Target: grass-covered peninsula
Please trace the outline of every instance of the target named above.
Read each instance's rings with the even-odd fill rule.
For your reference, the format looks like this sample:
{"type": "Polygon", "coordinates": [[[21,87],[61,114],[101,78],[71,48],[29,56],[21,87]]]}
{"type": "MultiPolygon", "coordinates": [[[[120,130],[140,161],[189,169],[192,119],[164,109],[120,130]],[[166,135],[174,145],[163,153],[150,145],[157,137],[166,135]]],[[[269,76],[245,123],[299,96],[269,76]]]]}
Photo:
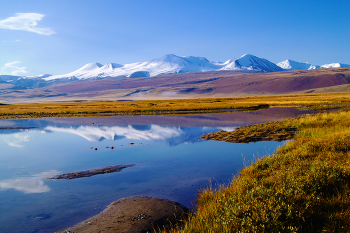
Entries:
{"type": "MultiPolygon", "coordinates": [[[[175,228],[170,232],[349,232],[350,226],[350,111],[343,111],[323,113],[277,122],[273,122],[239,128],[239,135],[235,132],[228,133],[218,132],[216,140],[231,138],[241,139],[245,142],[264,134],[270,131],[281,132],[292,132],[293,138],[277,150],[275,154],[258,159],[240,171],[229,186],[223,187],[218,190],[206,189],[202,190],[197,201],[198,209],[185,220],[184,225],[179,228],[175,228]]],[[[213,134],[211,139],[215,139],[213,134]]]]}

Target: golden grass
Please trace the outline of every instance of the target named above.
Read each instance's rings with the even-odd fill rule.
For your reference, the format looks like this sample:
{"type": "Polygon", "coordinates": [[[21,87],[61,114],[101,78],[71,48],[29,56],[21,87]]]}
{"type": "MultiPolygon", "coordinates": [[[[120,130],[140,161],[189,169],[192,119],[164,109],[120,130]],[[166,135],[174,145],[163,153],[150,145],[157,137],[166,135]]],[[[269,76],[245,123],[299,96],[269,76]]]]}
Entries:
{"type": "Polygon", "coordinates": [[[287,123],[282,121],[283,122],[273,122],[261,124],[260,123],[253,125],[249,125],[241,127],[237,127],[234,131],[228,132],[221,130],[217,132],[212,132],[201,136],[201,139],[221,141],[240,143],[245,143],[261,141],[281,141],[291,139],[293,138],[297,130],[295,126],[291,125],[291,122],[287,123]]]}
{"type": "MultiPolygon", "coordinates": [[[[202,190],[197,201],[198,210],[190,216],[181,228],[174,228],[169,232],[348,232],[350,228],[350,112],[346,111],[326,113],[313,115],[282,121],[282,124],[297,128],[297,132],[293,141],[287,142],[284,146],[280,147],[274,155],[258,159],[239,173],[228,187],[223,187],[218,190],[206,189],[202,190]]],[[[271,125],[281,125],[274,123],[260,124],[260,127],[271,127],[271,125]]]]}
{"type": "Polygon", "coordinates": [[[160,100],[134,101],[98,102],[42,103],[34,104],[14,104],[0,105],[0,119],[40,117],[60,117],[83,116],[103,116],[133,114],[153,114],[176,113],[180,113],[192,111],[205,111],[228,110],[255,108],[260,108],[267,105],[272,106],[303,106],[308,108],[321,109],[326,109],[346,107],[350,104],[350,93],[333,93],[331,94],[314,94],[270,96],[241,97],[231,98],[211,98],[189,99],[160,100]]]}
{"type": "Polygon", "coordinates": [[[78,103],[74,102],[70,103],[51,103],[29,104],[16,104],[0,105],[0,118],[5,119],[9,118],[46,117],[59,117],[82,116],[105,116],[114,115],[137,114],[152,114],[194,111],[206,111],[223,109],[230,110],[246,108],[251,108],[262,107],[251,103],[242,105],[241,103],[232,100],[228,101],[223,101],[219,99],[197,99],[193,100],[170,100],[165,101],[161,100],[145,101],[130,101],[108,102],[88,102],[78,103]]]}

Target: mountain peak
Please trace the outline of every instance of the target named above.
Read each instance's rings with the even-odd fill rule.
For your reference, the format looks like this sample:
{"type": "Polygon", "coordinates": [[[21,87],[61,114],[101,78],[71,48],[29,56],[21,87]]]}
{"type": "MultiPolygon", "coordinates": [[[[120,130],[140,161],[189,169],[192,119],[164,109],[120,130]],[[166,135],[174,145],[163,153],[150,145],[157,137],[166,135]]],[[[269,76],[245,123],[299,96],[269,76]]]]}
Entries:
{"type": "MultiPolygon", "coordinates": [[[[178,56],[174,54],[167,54],[159,58],[144,62],[140,62],[122,65],[114,63],[109,63],[103,66],[99,63],[90,63],[77,70],[67,74],[59,75],[55,75],[43,78],[44,80],[69,79],[82,79],[114,77],[114,78],[141,77],[145,77],[176,73],[197,72],[221,70],[231,70],[261,72],[275,72],[289,70],[299,70],[316,69],[321,67],[304,62],[298,62],[291,60],[286,60],[277,64],[271,62],[266,59],[250,54],[245,54],[237,59],[231,59],[224,62],[216,62],[210,61],[204,57],[188,56],[178,56]]],[[[324,68],[337,67],[346,67],[350,65],[336,63],[321,66],[324,68]]]]}
{"type": "Polygon", "coordinates": [[[298,62],[288,59],[287,60],[277,63],[277,67],[278,66],[285,70],[303,70],[314,69],[319,68],[319,66],[313,65],[307,62],[298,62]]]}
{"type": "Polygon", "coordinates": [[[80,71],[89,71],[97,69],[102,67],[103,65],[99,63],[95,62],[96,63],[89,63],[85,65],[79,69],[77,70],[80,71]]]}
{"type": "Polygon", "coordinates": [[[99,68],[104,69],[109,69],[110,70],[123,67],[124,66],[116,63],[109,63],[99,68]]]}
{"type": "Polygon", "coordinates": [[[253,58],[251,57],[257,58],[257,57],[251,54],[245,54],[240,57],[241,58],[253,58]]]}
{"type": "Polygon", "coordinates": [[[321,68],[345,68],[350,66],[348,64],[336,63],[332,63],[330,64],[326,64],[321,66],[321,68]]]}
{"type": "Polygon", "coordinates": [[[279,67],[275,64],[271,62],[266,59],[257,57],[253,55],[249,54],[244,54],[238,59],[230,60],[224,63],[225,65],[226,66],[221,69],[224,70],[233,70],[237,69],[237,70],[241,69],[246,70],[251,70],[263,72],[270,72],[283,71],[283,69],[279,67]]]}

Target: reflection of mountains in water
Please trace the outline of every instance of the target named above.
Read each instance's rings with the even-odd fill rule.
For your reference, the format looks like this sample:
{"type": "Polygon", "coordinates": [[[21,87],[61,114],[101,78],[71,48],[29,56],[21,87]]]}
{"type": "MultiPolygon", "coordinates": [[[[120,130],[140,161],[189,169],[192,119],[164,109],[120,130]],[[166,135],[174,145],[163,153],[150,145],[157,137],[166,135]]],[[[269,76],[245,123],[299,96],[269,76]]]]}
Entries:
{"type": "Polygon", "coordinates": [[[75,134],[85,138],[90,141],[117,140],[123,138],[164,141],[170,145],[175,145],[186,142],[194,142],[203,134],[216,131],[222,129],[226,131],[230,131],[236,127],[251,124],[282,120],[289,118],[293,118],[304,114],[313,113],[313,111],[306,111],[295,108],[281,108],[277,107],[275,108],[261,109],[257,111],[245,112],[235,112],[215,114],[209,114],[169,115],[150,116],[102,117],[70,118],[23,119],[13,120],[6,120],[0,121],[0,126],[35,127],[35,129],[17,130],[0,130],[0,134],[20,133],[26,131],[61,132],[65,132],[75,134]]]}
{"type": "Polygon", "coordinates": [[[161,141],[165,142],[169,145],[174,146],[186,142],[194,142],[203,134],[219,130],[221,128],[205,127],[167,127],[156,125],[138,125],[116,126],[87,126],[83,126],[75,127],[63,127],[49,126],[44,128],[44,131],[49,132],[62,132],[69,133],[81,136],[89,141],[95,141],[93,142],[101,141],[105,139],[113,141],[123,139],[141,140],[152,141],[161,141]]]}
{"type": "Polygon", "coordinates": [[[301,110],[294,107],[273,107],[275,108],[261,109],[257,111],[237,112],[231,112],[215,114],[197,114],[175,115],[134,116],[102,117],[88,117],[66,118],[54,118],[32,119],[27,119],[5,120],[0,121],[0,127],[16,126],[17,127],[35,127],[39,129],[42,129],[48,126],[67,127],[78,127],[82,125],[104,125],[113,126],[117,125],[122,126],[131,125],[135,128],[142,130],[142,127],[150,127],[147,125],[158,125],[174,127],[235,127],[250,124],[261,123],[269,121],[277,121],[296,117],[305,114],[315,113],[314,111],[306,110],[301,110]]]}

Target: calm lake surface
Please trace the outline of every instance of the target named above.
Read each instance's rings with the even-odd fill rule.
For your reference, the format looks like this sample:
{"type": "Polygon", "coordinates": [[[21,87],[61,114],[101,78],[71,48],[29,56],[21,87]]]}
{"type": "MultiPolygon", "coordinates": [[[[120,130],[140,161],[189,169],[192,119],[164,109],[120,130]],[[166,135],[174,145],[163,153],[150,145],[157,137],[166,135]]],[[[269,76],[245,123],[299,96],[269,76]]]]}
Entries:
{"type": "Polygon", "coordinates": [[[12,127],[19,126],[36,128],[19,130],[0,130],[0,232],[54,232],[74,225],[101,212],[110,203],[124,197],[135,196],[149,196],[176,201],[189,208],[193,207],[199,189],[208,186],[228,185],[237,172],[255,158],[272,154],[283,142],[263,142],[244,144],[197,140],[202,134],[221,130],[232,131],[238,126],[261,122],[281,120],[309,113],[292,108],[272,108],[251,112],[224,113],[218,114],[151,116],[125,117],[38,119],[0,120],[0,127],[12,127]],[[45,179],[63,173],[82,171],[121,164],[136,164],[118,172],[68,180],[45,179]]]}

